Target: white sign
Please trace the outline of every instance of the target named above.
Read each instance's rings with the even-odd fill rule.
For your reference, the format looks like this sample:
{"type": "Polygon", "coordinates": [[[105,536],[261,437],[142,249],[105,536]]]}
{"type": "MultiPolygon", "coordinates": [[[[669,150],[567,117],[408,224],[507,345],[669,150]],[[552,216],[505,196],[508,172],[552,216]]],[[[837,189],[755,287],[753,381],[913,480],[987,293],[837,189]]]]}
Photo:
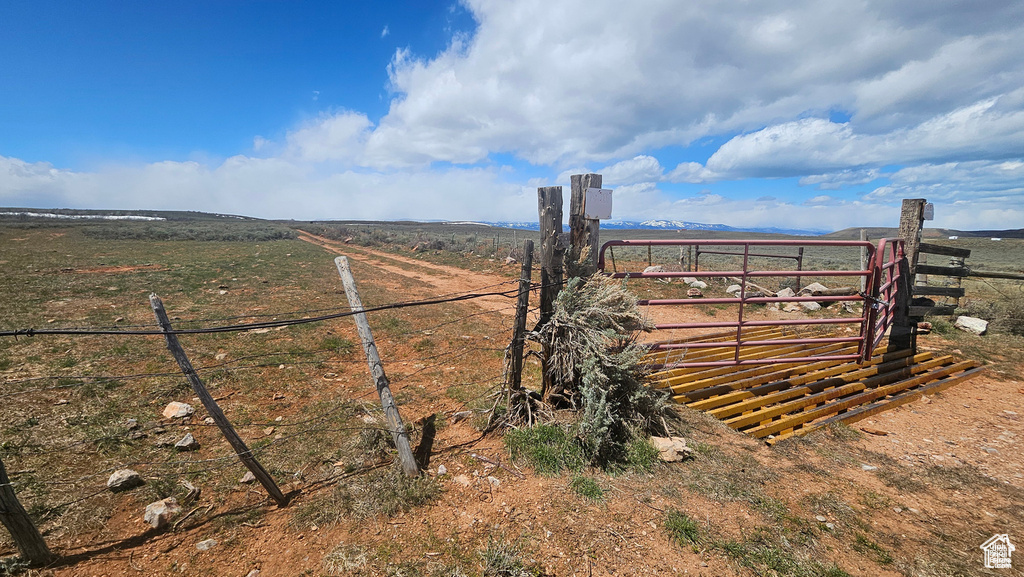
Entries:
{"type": "Polygon", "coordinates": [[[587,188],[585,192],[583,212],[585,219],[595,220],[604,219],[610,219],[612,212],[612,189],[587,188]]]}
{"type": "Polygon", "coordinates": [[[934,220],[934,203],[927,203],[924,205],[922,219],[925,220],[934,220]]]}

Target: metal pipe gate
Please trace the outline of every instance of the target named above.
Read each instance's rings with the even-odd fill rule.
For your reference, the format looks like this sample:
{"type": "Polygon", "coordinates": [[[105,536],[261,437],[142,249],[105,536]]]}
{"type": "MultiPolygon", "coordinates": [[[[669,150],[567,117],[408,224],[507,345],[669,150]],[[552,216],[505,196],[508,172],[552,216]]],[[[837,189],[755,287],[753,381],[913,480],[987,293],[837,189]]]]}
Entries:
{"type": "Polygon", "coordinates": [[[691,306],[701,304],[738,304],[737,320],[708,322],[668,323],[654,325],[658,330],[736,328],[735,337],[732,341],[658,343],[650,346],[652,351],[664,350],[732,347],[732,359],[692,362],[669,362],[653,367],[658,369],[772,364],[834,360],[868,360],[895,316],[896,293],[903,280],[900,276],[900,260],[905,258],[902,239],[882,240],[878,248],[865,241],[798,240],[615,240],[604,243],[599,254],[598,268],[613,278],[707,278],[738,277],[740,289],[738,296],[726,298],[646,299],[638,301],[641,306],[691,306]],[[605,253],[613,247],[671,247],[738,247],[743,252],[699,251],[705,254],[729,254],[742,258],[742,266],[737,270],[713,271],[673,271],[655,272],[605,271],[605,253]],[[868,269],[816,270],[751,270],[750,258],[783,256],[751,251],[752,247],[798,247],[802,256],[803,248],[820,247],[847,247],[868,250],[868,269]],[[772,277],[864,277],[871,293],[848,295],[778,297],[774,296],[748,296],[748,280],[772,277]],[[743,316],[746,305],[784,302],[860,302],[863,306],[861,316],[770,320],[752,320],[743,316]],[[758,338],[757,329],[775,327],[858,324],[857,336],[834,336],[770,339],[758,338]],[[823,347],[818,355],[772,357],[759,354],[752,358],[743,358],[743,352],[754,347],[784,347],[793,345],[823,347]]]}

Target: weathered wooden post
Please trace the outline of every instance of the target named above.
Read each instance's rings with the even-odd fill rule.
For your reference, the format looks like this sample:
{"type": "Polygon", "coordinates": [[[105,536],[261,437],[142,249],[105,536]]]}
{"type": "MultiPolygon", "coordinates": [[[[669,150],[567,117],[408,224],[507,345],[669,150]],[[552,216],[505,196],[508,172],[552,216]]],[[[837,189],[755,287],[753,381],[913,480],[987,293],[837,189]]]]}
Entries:
{"type": "Polygon", "coordinates": [[[17,498],[2,461],[0,461],[0,520],[10,533],[22,558],[33,566],[45,565],[55,558],[49,549],[40,533],[17,498]]]}
{"type": "Polygon", "coordinates": [[[585,213],[585,204],[587,189],[592,188],[600,189],[602,185],[602,175],[597,174],[571,175],[570,218],[569,216],[571,250],[570,255],[573,275],[588,277],[596,272],[598,263],[600,221],[596,219],[587,219],[585,213]]]}
{"type": "MultiPolygon", "coordinates": [[[[911,275],[915,275],[919,256],[919,247],[921,240],[924,218],[925,199],[903,199],[902,206],[899,231],[898,236],[903,239],[911,275]]],[[[911,287],[914,282],[910,282],[911,287]]]]}
{"type": "Polygon", "coordinates": [[[287,506],[288,500],[270,475],[255,458],[251,451],[237,433],[196,373],[187,356],[174,333],[161,300],[156,294],[150,294],[150,300],[152,309],[164,335],[169,350],[210,416],[214,421],[241,461],[260,483],[279,506],[287,506]]]}
{"type": "Polygon", "coordinates": [[[403,470],[410,477],[418,475],[419,470],[411,448],[410,440],[390,389],[390,385],[377,350],[362,304],[355,285],[355,281],[346,256],[339,256],[335,260],[351,310],[357,314],[353,315],[368,363],[385,415],[386,424],[392,435],[403,470]]]}
{"type": "Polygon", "coordinates": [[[564,246],[561,241],[562,229],[562,186],[538,187],[538,203],[539,217],[541,273],[540,304],[540,317],[538,328],[547,323],[553,313],[554,302],[563,282],[563,262],[564,246]]]}
{"type": "MultiPolygon", "coordinates": [[[[798,253],[796,259],[796,268],[798,272],[802,272],[803,268],[804,247],[798,247],[798,253]]],[[[802,283],[803,279],[802,275],[796,275],[796,292],[800,291],[802,287],[802,283]]]]}
{"type": "Polygon", "coordinates": [[[910,316],[911,292],[915,284],[915,276],[924,218],[925,199],[904,199],[902,204],[899,235],[904,241],[905,259],[899,264],[900,280],[897,290],[893,322],[890,329],[889,344],[900,349],[916,349],[915,319],[910,316]]]}
{"type": "Polygon", "coordinates": [[[529,297],[532,274],[532,265],[534,245],[533,240],[525,240],[523,248],[523,257],[513,336],[511,344],[511,360],[509,386],[511,390],[517,390],[522,388],[522,372],[526,322],[529,305],[529,297]]]}

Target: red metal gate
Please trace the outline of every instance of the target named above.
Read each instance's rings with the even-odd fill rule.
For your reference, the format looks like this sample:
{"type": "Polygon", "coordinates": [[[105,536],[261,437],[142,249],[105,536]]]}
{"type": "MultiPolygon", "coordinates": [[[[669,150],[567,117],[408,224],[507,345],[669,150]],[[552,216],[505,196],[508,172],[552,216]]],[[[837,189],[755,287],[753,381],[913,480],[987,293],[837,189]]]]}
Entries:
{"type": "Polygon", "coordinates": [[[734,351],[731,359],[695,362],[667,362],[656,367],[660,369],[676,368],[775,364],[835,360],[859,361],[869,359],[892,320],[895,309],[895,295],[900,279],[899,261],[903,258],[902,241],[883,240],[878,252],[872,243],[861,241],[782,240],[615,240],[604,243],[599,256],[598,268],[614,278],[643,278],[666,279],[688,277],[703,279],[734,277],[741,290],[736,297],[669,299],[643,299],[640,306],[681,306],[730,304],[739,305],[736,320],[655,324],[657,330],[735,328],[733,340],[706,342],[660,342],[651,346],[652,350],[692,349],[730,347],[734,351]],[[738,270],[633,272],[618,270],[611,251],[612,271],[606,269],[606,253],[614,247],[647,247],[649,264],[651,247],[697,247],[704,254],[730,254],[743,260],[738,270]],[[846,247],[866,250],[868,267],[836,270],[751,270],[751,257],[791,258],[785,255],[757,252],[757,247],[846,247]],[[785,296],[749,295],[748,283],[771,277],[850,277],[856,279],[865,278],[868,291],[850,295],[785,296]],[[781,319],[744,319],[744,312],[748,305],[773,303],[842,302],[860,302],[863,306],[859,316],[781,319]],[[788,327],[813,325],[856,326],[852,334],[845,336],[832,335],[790,338],[765,338],[758,333],[767,327],[788,327]],[[789,356],[792,351],[776,356],[762,354],[743,355],[754,347],[778,347],[780,352],[788,345],[812,347],[803,356],[789,356]],[[739,252],[710,251],[702,247],[732,247],[739,252]]]}
{"type": "Polygon", "coordinates": [[[875,255],[874,267],[875,271],[874,278],[875,283],[871,295],[871,306],[872,312],[870,316],[867,334],[871,335],[872,348],[877,347],[884,337],[887,330],[891,325],[896,315],[897,309],[897,297],[900,286],[906,284],[907,279],[903,276],[908,273],[905,263],[904,239],[882,239],[879,243],[879,247],[875,255]]]}

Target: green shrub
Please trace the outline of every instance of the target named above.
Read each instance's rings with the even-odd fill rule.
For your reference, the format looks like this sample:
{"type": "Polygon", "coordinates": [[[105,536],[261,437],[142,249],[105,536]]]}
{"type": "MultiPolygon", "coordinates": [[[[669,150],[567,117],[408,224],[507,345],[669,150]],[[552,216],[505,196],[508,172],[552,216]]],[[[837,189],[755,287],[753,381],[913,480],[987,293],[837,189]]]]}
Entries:
{"type": "Polygon", "coordinates": [[[521,545],[492,540],[480,555],[484,563],[483,576],[488,577],[531,577],[541,575],[538,570],[528,567],[523,558],[521,545]]]}
{"type": "Polygon", "coordinates": [[[664,521],[664,525],[669,537],[679,545],[684,547],[689,545],[695,549],[702,542],[700,528],[698,522],[683,512],[673,509],[669,509],[666,513],[664,521]]]}
{"type": "Polygon", "coordinates": [[[569,486],[570,489],[579,496],[592,501],[601,501],[604,497],[604,492],[598,484],[596,480],[590,477],[579,476],[572,479],[569,486]]]}
{"type": "Polygon", "coordinates": [[[541,338],[549,346],[548,369],[555,387],[545,393],[546,398],[578,409],[575,434],[591,463],[604,466],[620,461],[629,443],[654,429],[666,403],[664,393],[650,389],[644,383],[645,367],[640,363],[647,349],[637,343],[637,335],[651,327],[637,306],[636,296],[627,291],[623,283],[598,274],[587,279],[573,278],[559,294],[552,318],[541,330],[541,338]]]}

